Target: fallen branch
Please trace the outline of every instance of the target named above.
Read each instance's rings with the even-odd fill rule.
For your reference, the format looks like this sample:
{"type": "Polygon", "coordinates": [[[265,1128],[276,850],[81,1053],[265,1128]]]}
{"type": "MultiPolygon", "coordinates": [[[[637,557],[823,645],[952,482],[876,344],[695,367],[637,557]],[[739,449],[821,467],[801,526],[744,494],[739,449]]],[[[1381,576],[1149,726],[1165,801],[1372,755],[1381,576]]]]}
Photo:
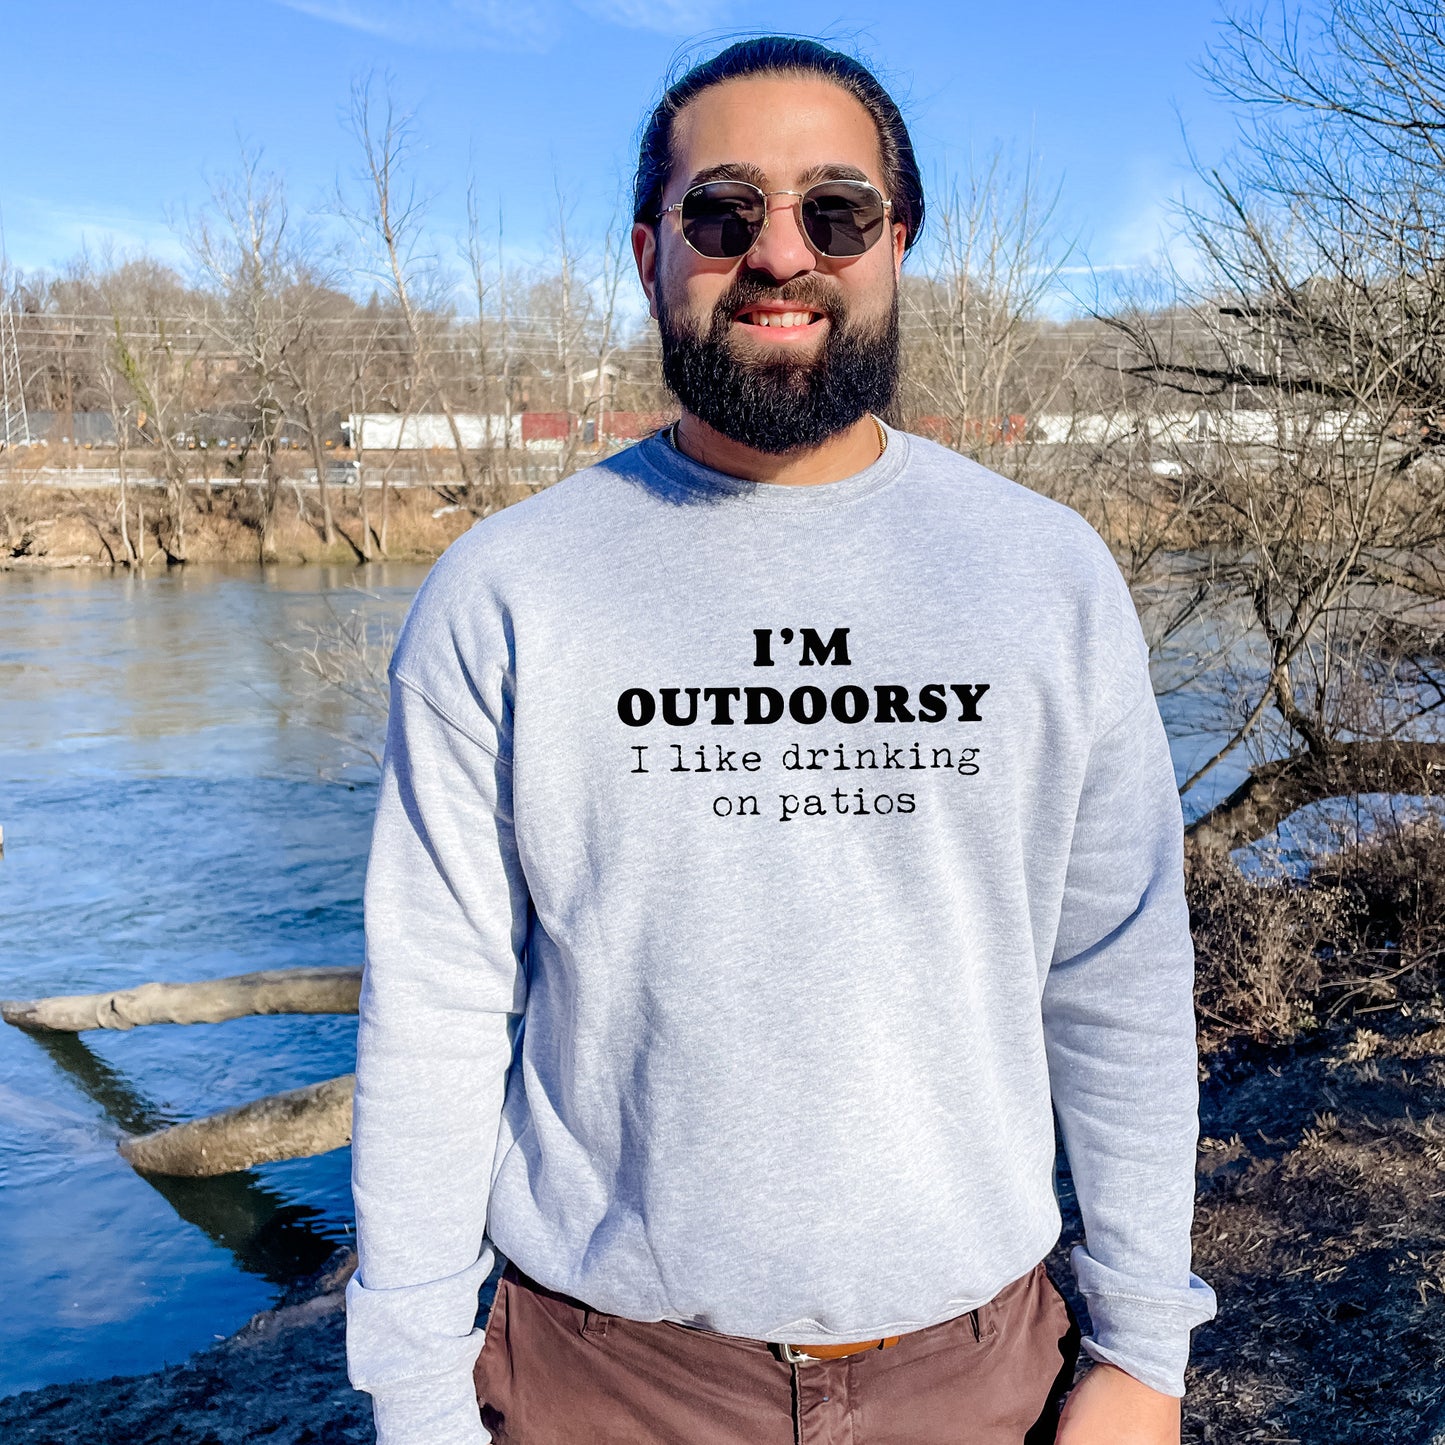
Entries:
{"type": "Polygon", "coordinates": [[[1421,741],[1337,743],[1325,754],[1305,753],[1259,766],[1238,788],[1185,831],[1192,848],[1231,850],[1265,837],[1290,815],[1309,804],[1329,798],[1362,793],[1438,794],[1445,789],[1445,744],[1421,741]]]}
{"type": "Polygon", "coordinates": [[[0,1014],[6,1022],[28,1031],[78,1032],[96,1028],[126,1030],[139,1025],[158,1023],[211,1023],[250,1015],[273,1014],[351,1014],[357,1013],[362,970],[357,967],[311,967],[264,971],[192,983],[149,983],[127,990],[95,994],[0,1001],[0,1014]]]}
{"type": "Polygon", "coordinates": [[[173,1176],[206,1177],[241,1171],[259,1163],[324,1153],[350,1143],[355,1075],[348,1075],[259,1099],[230,1110],[121,1141],[119,1152],[140,1172],[173,1176]]]}

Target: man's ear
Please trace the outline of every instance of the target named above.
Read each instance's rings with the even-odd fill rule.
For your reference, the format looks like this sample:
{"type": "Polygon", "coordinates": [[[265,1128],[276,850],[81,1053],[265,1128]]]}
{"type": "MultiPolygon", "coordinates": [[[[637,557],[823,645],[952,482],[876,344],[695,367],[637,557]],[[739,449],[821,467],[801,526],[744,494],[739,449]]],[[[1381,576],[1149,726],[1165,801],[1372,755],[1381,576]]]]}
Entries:
{"type": "Polygon", "coordinates": [[[649,311],[653,319],[657,318],[656,292],[657,280],[657,233],[655,227],[642,222],[633,224],[631,235],[632,246],[639,279],[649,302],[649,311]]]}
{"type": "Polygon", "coordinates": [[[907,238],[907,226],[900,222],[894,222],[892,226],[892,239],[895,280],[901,275],[901,267],[905,255],[907,238]]]}

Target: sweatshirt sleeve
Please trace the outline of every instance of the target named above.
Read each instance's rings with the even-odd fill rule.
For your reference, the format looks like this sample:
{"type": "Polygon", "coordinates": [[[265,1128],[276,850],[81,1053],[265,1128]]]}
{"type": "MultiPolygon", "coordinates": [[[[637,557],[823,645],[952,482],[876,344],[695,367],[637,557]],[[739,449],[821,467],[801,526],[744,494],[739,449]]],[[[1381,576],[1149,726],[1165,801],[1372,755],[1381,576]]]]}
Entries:
{"type": "Polygon", "coordinates": [[[360,1005],[352,1171],[359,1263],[347,1293],[347,1351],[350,1382],[372,1395],[379,1445],[480,1445],[487,1440],[470,1378],[483,1335],[474,1326],[480,1290],[494,1260],[485,1236],[488,1195],[515,1026],[525,1001],[524,951],[529,901],[512,834],[510,767],[495,748],[495,738],[394,671],[388,735],[365,891],[366,961],[360,1005]]]}
{"type": "Polygon", "coordinates": [[[1071,1262],[1094,1327],[1081,1348],[1166,1394],[1182,1396],[1192,1328],[1215,1315],[1215,1293],[1190,1270],[1198,1126],[1197,1041],[1193,994],[1193,953],[1184,887],[1182,816],[1165,732],[1148,682],[1142,642],[1131,608],[1129,621],[1137,641],[1126,694],[1140,699],[1092,742],[1072,838],[1059,930],[1042,997],[1051,1090],[1085,1228],[1085,1244],[1073,1248],[1071,1262]]]}

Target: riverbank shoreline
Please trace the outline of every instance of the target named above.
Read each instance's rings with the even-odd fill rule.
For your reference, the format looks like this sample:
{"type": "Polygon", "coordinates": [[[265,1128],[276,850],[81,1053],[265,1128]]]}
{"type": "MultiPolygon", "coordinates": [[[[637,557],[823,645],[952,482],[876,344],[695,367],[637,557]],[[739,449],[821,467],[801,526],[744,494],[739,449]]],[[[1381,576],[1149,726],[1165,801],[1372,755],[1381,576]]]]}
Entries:
{"type": "Polygon", "coordinates": [[[248,1445],[259,1438],[280,1445],[361,1445],[374,1439],[369,1397],[352,1389],[346,1377],[344,1289],[355,1267],[355,1253],[339,1249],[318,1275],[288,1291],[277,1305],[256,1315],[237,1332],[176,1364],[148,1374],[51,1385],[0,1399],[0,1441],[7,1445],[163,1445],[248,1445]]]}
{"type": "MultiPolygon", "coordinates": [[[[233,482],[191,487],[185,511],[183,541],[177,541],[166,520],[164,492],[131,487],[124,508],[126,531],[122,533],[120,486],[77,487],[0,481],[0,571],[29,572],[79,568],[159,573],[187,565],[220,563],[262,565],[255,488],[233,482]]],[[[435,559],[474,523],[476,515],[425,484],[389,489],[384,515],[378,489],[368,488],[369,551],[356,488],[330,488],[335,540],[327,543],[316,489],[286,483],[277,503],[272,548],[263,565],[360,565],[367,561],[426,561],[435,559]]],[[[508,502],[528,493],[519,487],[508,502]]]]}

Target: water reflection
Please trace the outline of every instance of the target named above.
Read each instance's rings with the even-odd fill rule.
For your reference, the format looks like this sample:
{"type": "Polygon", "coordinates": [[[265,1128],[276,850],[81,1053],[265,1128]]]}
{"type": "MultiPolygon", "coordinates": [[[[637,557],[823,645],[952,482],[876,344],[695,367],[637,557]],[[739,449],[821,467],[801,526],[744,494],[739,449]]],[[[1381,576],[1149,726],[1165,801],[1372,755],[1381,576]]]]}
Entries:
{"type": "Polygon", "coordinates": [[[85,573],[5,574],[0,579],[0,767],[18,765],[26,776],[73,777],[83,771],[235,776],[284,773],[317,775],[336,763],[335,735],[347,731],[347,710],[342,696],[317,689],[283,644],[306,644],[306,629],[355,610],[395,618],[427,572],[423,565],[388,564],[359,569],[203,567],[147,576],[85,573]]]}
{"type": "MultiPolygon", "coordinates": [[[[316,1271],[336,1249],[335,1242],[318,1228],[322,1212],[305,1205],[288,1203],[248,1171],[209,1178],[185,1178],[136,1173],[171,1205],[180,1219],[200,1229],[209,1239],[229,1252],[242,1270],[281,1286],[316,1271]]],[[[175,1122],[108,1063],[97,1056],[77,1034],[35,1034],[34,1039],[67,1076],[99,1106],[118,1129],[129,1134],[146,1132],[175,1122]]]]}

